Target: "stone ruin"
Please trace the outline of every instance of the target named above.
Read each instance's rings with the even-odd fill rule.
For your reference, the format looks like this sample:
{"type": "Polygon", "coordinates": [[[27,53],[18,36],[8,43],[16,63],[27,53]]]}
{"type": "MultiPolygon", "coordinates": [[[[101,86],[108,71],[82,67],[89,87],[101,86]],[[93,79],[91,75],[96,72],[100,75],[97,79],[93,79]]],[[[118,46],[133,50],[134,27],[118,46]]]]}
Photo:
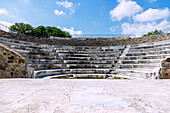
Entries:
{"type": "Polygon", "coordinates": [[[25,78],[26,76],[26,72],[27,74],[26,69],[27,63],[25,58],[19,54],[14,51],[10,49],[9,49],[1,44],[0,45],[0,78],[25,78]]]}
{"type": "Polygon", "coordinates": [[[170,58],[167,58],[161,62],[161,68],[160,72],[161,76],[160,78],[166,79],[170,79],[170,58]]]}
{"type": "Polygon", "coordinates": [[[164,65],[162,65],[161,72],[161,77],[159,74],[160,66],[160,62],[164,59],[170,57],[170,39],[170,34],[158,35],[157,38],[154,36],[148,37],[143,39],[143,41],[149,43],[141,44],[137,44],[142,43],[142,38],[136,39],[135,38],[132,42],[128,41],[133,39],[114,40],[116,39],[99,39],[97,42],[97,39],[68,39],[70,40],[58,39],[53,40],[47,39],[32,39],[33,37],[22,36],[3,32],[0,32],[1,36],[0,38],[1,48],[0,57],[1,61],[0,68],[1,78],[11,77],[15,78],[20,77],[30,77],[47,79],[64,78],[68,79],[81,78],[116,79],[148,79],[167,78],[167,73],[168,68],[165,69],[164,65]],[[4,56],[4,51],[8,56],[4,56]],[[168,39],[164,41],[160,41],[164,39],[168,39]],[[47,42],[45,45],[43,41],[47,42]],[[122,44],[126,42],[125,46],[122,44]],[[150,42],[154,40],[156,42],[150,42]]]}

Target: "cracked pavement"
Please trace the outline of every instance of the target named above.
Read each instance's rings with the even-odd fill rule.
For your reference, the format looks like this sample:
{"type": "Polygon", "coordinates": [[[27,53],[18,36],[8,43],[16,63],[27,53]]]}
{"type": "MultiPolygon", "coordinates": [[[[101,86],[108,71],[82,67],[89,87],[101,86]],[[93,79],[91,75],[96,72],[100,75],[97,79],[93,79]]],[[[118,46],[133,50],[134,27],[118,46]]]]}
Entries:
{"type": "Polygon", "coordinates": [[[28,79],[0,79],[0,112],[3,113],[120,113],[124,112],[129,113],[170,113],[170,80],[109,80],[101,79],[103,80],[95,79],[82,79],[66,80],[68,79],[56,80],[28,79]]]}

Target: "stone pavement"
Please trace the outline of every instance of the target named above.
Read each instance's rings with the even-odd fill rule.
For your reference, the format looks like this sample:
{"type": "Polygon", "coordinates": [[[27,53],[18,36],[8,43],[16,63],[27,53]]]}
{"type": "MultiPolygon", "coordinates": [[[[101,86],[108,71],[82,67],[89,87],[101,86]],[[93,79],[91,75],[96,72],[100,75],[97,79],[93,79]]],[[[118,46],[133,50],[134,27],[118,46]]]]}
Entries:
{"type": "Polygon", "coordinates": [[[0,113],[123,113],[121,112],[130,113],[136,113],[134,112],[141,113],[170,113],[170,80],[106,80],[88,79],[61,80],[57,80],[27,79],[0,79],[0,113]]]}

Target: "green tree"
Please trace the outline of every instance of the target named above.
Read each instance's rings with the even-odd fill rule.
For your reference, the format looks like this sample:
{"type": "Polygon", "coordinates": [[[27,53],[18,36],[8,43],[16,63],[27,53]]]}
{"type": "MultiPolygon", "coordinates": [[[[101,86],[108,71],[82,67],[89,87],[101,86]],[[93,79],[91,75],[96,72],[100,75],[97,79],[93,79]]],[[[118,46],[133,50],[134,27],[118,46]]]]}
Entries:
{"type": "Polygon", "coordinates": [[[46,32],[49,38],[51,36],[62,37],[71,37],[71,35],[67,32],[61,30],[61,29],[54,27],[47,26],[46,28],[46,32]]]}
{"type": "Polygon", "coordinates": [[[46,28],[43,26],[37,26],[39,27],[35,28],[35,36],[40,37],[47,37],[46,28]]]}
{"type": "Polygon", "coordinates": [[[22,23],[15,23],[14,25],[10,26],[10,30],[12,31],[16,31],[24,34],[29,35],[32,30],[34,29],[31,25],[22,23]]]}
{"type": "Polygon", "coordinates": [[[62,37],[71,37],[71,35],[67,32],[61,30],[61,29],[54,27],[46,26],[48,27],[41,26],[37,26],[39,27],[35,28],[28,24],[20,23],[16,23],[10,27],[11,32],[12,31],[16,31],[20,33],[32,36],[47,38],[51,36],[62,37]]]}
{"type": "Polygon", "coordinates": [[[46,28],[46,32],[48,36],[49,37],[54,35],[54,31],[55,27],[53,27],[47,26],[46,28]]]}
{"type": "Polygon", "coordinates": [[[72,37],[70,34],[70,33],[63,31],[65,35],[65,37],[72,37]]]}
{"type": "Polygon", "coordinates": [[[163,34],[163,32],[161,30],[157,31],[159,30],[154,30],[156,31],[148,32],[148,33],[143,35],[143,36],[147,36],[154,35],[163,34]]]}

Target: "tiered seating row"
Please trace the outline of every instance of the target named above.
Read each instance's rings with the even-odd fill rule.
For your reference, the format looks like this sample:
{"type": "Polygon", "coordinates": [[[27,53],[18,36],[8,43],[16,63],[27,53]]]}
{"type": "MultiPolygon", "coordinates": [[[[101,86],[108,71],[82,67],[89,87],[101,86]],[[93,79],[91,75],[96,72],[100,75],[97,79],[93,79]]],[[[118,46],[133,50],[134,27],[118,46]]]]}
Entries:
{"type": "Polygon", "coordinates": [[[170,57],[170,41],[164,41],[156,42],[145,44],[132,45],[126,46],[108,46],[104,47],[90,46],[65,46],[49,45],[32,43],[0,37],[0,43],[4,44],[15,51],[19,53],[27,59],[27,65],[35,69],[34,77],[37,78],[104,78],[111,77],[116,78],[114,77],[121,78],[150,78],[157,77],[160,65],[160,61],[165,58],[170,57]]]}
{"type": "Polygon", "coordinates": [[[92,46],[88,47],[84,46],[65,46],[47,45],[41,44],[29,43],[22,41],[8,39],[1,37],[0,38],[1,43],[7,46],[15,51],[19,53],[27,59],[27,66],[32,67],[35,69],[34,77],[39,78],[45,77],[64,78],[105,78],[110,76],[114,73],[112,68],[113,68],[119,57],[124,48],[124,46],[114,46],[102,47],[92,46]]]}
{"type": "Polygon", "coordinates": [[[159,42],[154,42],[152,43],[135,45],[127,46],[128,47],[128,51],[124,54],[126,55],[121,58],[123,60],[119,61],[119,64],[116,70],[117,72],[117,74],[121,75],[132,76],[140,78],[158,78],[158,75],[160,66],[160,62],[164,59],[168,57],[170,57],[170,41],[161,41],[159,42]]]}

